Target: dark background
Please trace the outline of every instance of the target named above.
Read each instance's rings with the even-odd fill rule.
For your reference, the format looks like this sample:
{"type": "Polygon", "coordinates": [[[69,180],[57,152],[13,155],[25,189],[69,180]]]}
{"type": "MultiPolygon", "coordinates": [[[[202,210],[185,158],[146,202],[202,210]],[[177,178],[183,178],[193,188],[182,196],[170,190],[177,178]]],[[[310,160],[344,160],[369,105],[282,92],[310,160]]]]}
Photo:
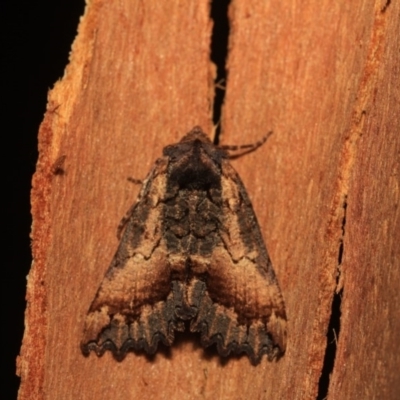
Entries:
{"type": "Polygon", "coordinates": [[[84,0],[51,0],[29,1],[5,1],[1,3],[1,45],[2,114],[3,184],[6,180],[6,189],[1,193],[6,203],[3,213],[5,216],[3,245],[3,253],[7,261],[2,265],[3,278],[2,279],[2,329],[7,337],[3,336],[2,363],[4,362],[2,381],[5,387],[1,394],[3,399],[16,399],[20,379],[15,374],[15,361],[20,349],[24,326],[26,279],[31,263],[31,255],[29,234],[31,229],[30,198],[31,179],[34,171],[37,158],[37,139],[38,129],[45,111],[48,91],[63,75],[64,69],[68,62],[68,55],[77,30],[79,19],[84,10],[84,0]]]}
{"type": "MultiPolygon", "coordinates": [[[[6,261],[3,266],[5,278],[2,279],[3,289],[3,330],[6,334],[3,349],[2,360],[5,364],[6,375],[2,377],[5,384],[4,399],[16,399],[20,379],[16,375],[16,358],[19,353],[24,327],[26,280],[32,262],[29,233],[31,228],[30,199],[31,180],[37,159],[37,134],[46,109],[47,94],[57,80],[62,78],[72,44],[77,32],[80,16],[84,14],[85,0],[47,0],[31,1],[23,0],[18,2],[14,1],[5,1],[1,3],[1,22],[0,26],[3,31],[1,51],[1,71],[3,102],[1,109],[3,113],[3,174],[6,181],[6,189],[2,194],[6,201],[5,241],[3,251],[6,256],[6,261]]],[[[211,17],[217,22],[214,26],[211,54],[212,60],[218,65],[218,76],[216,80],[224,84],[225,72],[225,60],[229,30],[227,15],[229,0],[212,1],[211,17]]],[[[220,107],[223,100],[224,90],[217,90],[214,106],[214,123],[218,123],[220,116],[220,107]]]]}

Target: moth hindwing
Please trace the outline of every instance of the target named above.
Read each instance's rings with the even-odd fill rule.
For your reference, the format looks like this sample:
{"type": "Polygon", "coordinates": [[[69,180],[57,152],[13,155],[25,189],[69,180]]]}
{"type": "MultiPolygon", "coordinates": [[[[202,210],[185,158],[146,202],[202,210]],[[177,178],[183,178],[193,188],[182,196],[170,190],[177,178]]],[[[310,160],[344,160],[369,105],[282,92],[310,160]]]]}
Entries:
{"type": "Polygon", "coordinates": [[[81,349],[86,356],[93,349],[99,356],[110,349],[117,359],[122,359],[130,349],[143,349],[148,353],[154,353],[160,341],[167,345],[173,345],[175,331],[183,331],[188,320],[191,332],[200,332],[202,345],[207,346],[215,344],[221,356],[246,352],[253,364],[257,364],[264,353],[271,360],[284,354],[286,346],[286,318],[284,302],[252,206],[241,180],[229,162],[229,151],[235,147],[216,147],[199,127],[195,127],[177,143],[164,148],[162,157],[158,159],[143,183],[141,191],[126,220],[125,229],[117,251],[92,303],[86,318],[81,349]]]}

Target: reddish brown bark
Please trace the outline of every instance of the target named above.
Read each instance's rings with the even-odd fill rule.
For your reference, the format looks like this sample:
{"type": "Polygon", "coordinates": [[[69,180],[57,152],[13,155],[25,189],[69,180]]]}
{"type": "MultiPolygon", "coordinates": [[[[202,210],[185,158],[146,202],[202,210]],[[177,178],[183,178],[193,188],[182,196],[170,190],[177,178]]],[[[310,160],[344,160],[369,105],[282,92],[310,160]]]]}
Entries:
{"type": "Polygon", "coordinates": [[[110,356],[84,358],[79,349],[84,317],[117,246],[116,226],[138,193],[138,188],[126,182],[126,177],[143,178],[164,146],[175,141],[197,124],[210,133],[213,90],[210,50],[211,23],[208,2],[143,2],[122,0],[117,3],[97,0],[88,3],[65,75],[50,93],[48,109],[39,134],[40,155],[33,183],[32,197],[34,262],[28,283],[25,335],[18,364],[22,382],[18,399],[126,399],[130,398],[315,399],[323,366],[334,293],[341,290],[341,314],[336,356],[330,379],[328,399],[375,398],[394,399],[399,392],[400,299],[399,138],[399,60],[400,3],[367,0],[294,2],[233,0],[230,7],[230,36],[226,98],[222,121],[222,143],[238,144],[256,141],[272,128],[275,133],[263,148],[234,162],[251,198],[286,302],[288,318],[288,349],[282,360],[253,367],[245,357],[222,364],[215,352],[204,352],[196,335],[178,340],[169,353],[159,352],[152,361],[133,352],[120,364],[110,356]],[[63,174],[54,174],[54,164],[63,155],[63,174]]]}

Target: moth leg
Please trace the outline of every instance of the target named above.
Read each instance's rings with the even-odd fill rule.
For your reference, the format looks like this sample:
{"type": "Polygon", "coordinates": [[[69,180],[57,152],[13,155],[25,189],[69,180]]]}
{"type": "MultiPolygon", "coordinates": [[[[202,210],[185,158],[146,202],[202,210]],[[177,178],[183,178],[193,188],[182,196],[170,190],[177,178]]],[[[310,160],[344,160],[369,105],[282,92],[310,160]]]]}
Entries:
{"type": "Polygon", "coordinates": [[[218,146],[219,148],[228,152],[228,158],[231,159],[235,159],[252,152],[256,150],[258,148],[263,145],[272,134],[274,132],[270,131],[260,140],[256,142],[251,144],[239,145],[220,145],[218,146]]]}
{"type": "Polygon", "coordinates": [[[212,140],[214,140],[214,144],[215,144],[215,140],[216,140],[218,135],[217,136],[217,132],[220,127],[220,121],[219,119],[216,123],[216,124],[213,125],[211,133],[211,137],[215,139],[212,140]]]}
{"type": "Polygon", "coordinates": [[[225,80],[224,78],[221,79],[219,81],[215,82],[214,87],[220,90],[226,91],[225,80]]]}
{"type": "Polygon", "coordinates": [[[134,178],[132,177],[128,177],[127,180],[132,183],[135,184],[141,185],[143,184],[143,180],[134,178]]]}

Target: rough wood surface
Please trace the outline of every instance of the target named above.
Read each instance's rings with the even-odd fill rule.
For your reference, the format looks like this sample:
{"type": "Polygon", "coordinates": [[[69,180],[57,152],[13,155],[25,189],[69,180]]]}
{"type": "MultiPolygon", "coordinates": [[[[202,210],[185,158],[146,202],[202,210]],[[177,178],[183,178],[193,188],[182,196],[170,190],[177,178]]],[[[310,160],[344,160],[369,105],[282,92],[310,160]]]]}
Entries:
{"type": "Polygon", "coordinates": [[[213,90],[210,50],[211,23],[208,2],[141,2],[134,0],[111,2],[96,0],[88,3],[65,75],[50,93],[48,109],[39,134],[40,156],[33,181],[32,198],[34,263],[29,276],[27,293],[26,330],[17,369],[22,378],[19,399],[201,399],[316,399],[327,343],[326,336],[336,290],[343,296],[336,356],[329,385],[328,399],[395,399],[400,390],[400,295],[399,136],[400,60],[398,49],[400,26],[400,3],[367,0],[294,2],[233,0],[230,6],[230,32],[227,89],[222,121],[222,143],[236,144],[253,142],[272,128],[275,133],[262,149],[234,163],[251,197],[285,299],[288,317],[288,351],[280,361],[252,366],[246,357],[230,359],[224,364],[214,350],[204,351],[196,335],[182,335],[170,350],[160,352],[152,359],[132,353],[122,362],[116,362],[111,355],[83,357],[79,348],[85,314],[117,247],[116,226],[139,192],[138,188],[126,181],[126,177],[143,178],[165,145],[174,142],[197,124],[210,133],[213,90]],[[64,157],[61,168],[56,160],[64,157]]]}

